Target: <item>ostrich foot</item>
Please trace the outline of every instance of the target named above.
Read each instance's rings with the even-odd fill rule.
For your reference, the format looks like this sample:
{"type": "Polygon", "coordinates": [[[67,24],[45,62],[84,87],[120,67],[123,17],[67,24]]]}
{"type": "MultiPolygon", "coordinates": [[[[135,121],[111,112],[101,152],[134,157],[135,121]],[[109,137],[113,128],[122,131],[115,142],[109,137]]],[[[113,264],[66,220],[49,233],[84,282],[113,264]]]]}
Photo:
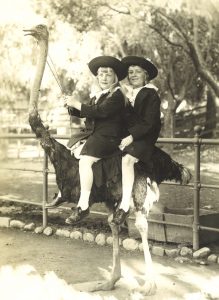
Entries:
{"type": "Polygon", "coordinates": [[[72,286],[77,290],[83,292],[90,292],[101,291],[106,291],[113,290],[115,285],[115,280],[109,280],[107,281],[97,281],[87,282],[75,284],[72,286]]]}
{"type": "Polygon", "coordinates": [[[47,203],[45,207],[49,209],[57,208],[58,207],[64,203],[66,202],[66,200],[59,196],[58,195],[56,192],[53,198],[53,201],[49,203],[47,203]]]}
{"type": "Polygon", "coordinates": [[[102,282],[100,281],[97,286],[96,289],[97,287],[96,291],[100,290],[105,291],[109,291],[114,289],[115,285],[115,281],[114,280],[110,280],[108,281],[102,281],[102,282]]]}
{"type": "Polygon", "coordinates": [[[145,296],[151,296],[155,294],[157,289],[156,283],[154,281],[150,281],[150,280],[148,281],[143,285],[136,288],[131,291],[131,294],[133,294],[137,293],[141,294],[145,296]]]}

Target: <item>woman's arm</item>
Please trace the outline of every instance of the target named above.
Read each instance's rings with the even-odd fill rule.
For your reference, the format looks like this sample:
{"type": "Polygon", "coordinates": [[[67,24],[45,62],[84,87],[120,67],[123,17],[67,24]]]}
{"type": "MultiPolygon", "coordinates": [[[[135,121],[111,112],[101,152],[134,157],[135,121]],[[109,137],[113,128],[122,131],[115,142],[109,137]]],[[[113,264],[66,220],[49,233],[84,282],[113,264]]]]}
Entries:
{"type": "Polygon", "coordinates": [[[145,99],[144,105],[145,104],[142,108],[142,118],[133,126],[127,129],[132,136],[134,140],[140,139],[140,138],[153,131],[153,130],[158,124],[156,123],[160,121],[160,99],[158,95],[154,90],[153,92],[148,95],[149,99],[145,99]]]}
{"type": "Polygon", "coordinates": [[[102,102],[91,105],[83,104],[81,106],[81,117],[100,118],[106,118],[111,116],[117,113],[123,109],[124,109],[125,104],[124,97],[121,91],[117,90],[117,91],[113,93],[113,95],[105,100],[102,101],[102,102]]]}
{"type": "Polygon", "coordinates": [[[75,116],[80,118],[81,116],[81,102],[78,100],[73,97],[75,96],[69,96],[67,97],[65,102],[68,108],[68,111],[69,115],[75,116]]]}

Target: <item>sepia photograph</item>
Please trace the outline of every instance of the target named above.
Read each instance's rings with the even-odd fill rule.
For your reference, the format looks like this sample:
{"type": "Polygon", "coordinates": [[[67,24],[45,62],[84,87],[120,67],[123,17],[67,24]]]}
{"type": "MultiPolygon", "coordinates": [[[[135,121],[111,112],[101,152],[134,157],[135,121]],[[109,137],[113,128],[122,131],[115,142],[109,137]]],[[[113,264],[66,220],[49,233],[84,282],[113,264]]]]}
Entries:
{"type": "Polygon", "coordinates": [[[219,300],[219,0],[52,0],[0,0],[0,170],[0,300],[7,300],[196,300],[219,300]]]}

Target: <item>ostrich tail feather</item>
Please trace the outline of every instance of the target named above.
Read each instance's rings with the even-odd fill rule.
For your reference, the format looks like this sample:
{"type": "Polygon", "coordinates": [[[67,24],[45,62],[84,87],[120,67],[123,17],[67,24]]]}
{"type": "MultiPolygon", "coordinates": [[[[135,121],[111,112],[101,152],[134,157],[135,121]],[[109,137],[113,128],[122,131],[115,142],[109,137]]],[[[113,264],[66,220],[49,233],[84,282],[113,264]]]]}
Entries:
{"type": "Polygon", "coordinates": [[[164,151],[156,147],[155,146],[155,151],[153,155],[154,173],[155,180],[157,183],[161,183],[162,181],[169,180],[173,180],[180,183],[181,184],[186,184],[190,181],[192,176],[190,170],[179,163],[172,159],[170,155],[169,155],[164,151]]]}

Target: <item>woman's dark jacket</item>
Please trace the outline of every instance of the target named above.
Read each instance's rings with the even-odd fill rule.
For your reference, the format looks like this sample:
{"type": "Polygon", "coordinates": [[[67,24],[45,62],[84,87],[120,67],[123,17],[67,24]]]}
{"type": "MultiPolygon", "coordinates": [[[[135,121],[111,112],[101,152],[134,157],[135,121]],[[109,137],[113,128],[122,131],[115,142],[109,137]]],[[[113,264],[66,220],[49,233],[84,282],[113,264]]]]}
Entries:
{"type": "Polygon", "coordinates": [[[110,155],[115,151],[118,150],[118,145],[120,144],[123,132],[123,128],[124,126],[122,117],[124,113],[125,106],[125,102],[124,97],[119,88],[113,94],[109,93],[102,95],[99,99],[95,105],[95,98],[91,99],[89,104],[82,104],[80,111],[72,107],[68,107],[69,114],[75,116],[82,118],[86,118],[85,125],[85,129],[78,133],[72,135],[68,143],[68,147],[72,147],[76,143],[81,140],[86,139],[86,142],[81,152],[82,155],[87,155],[102,158],[106,157],[110,155]]]}
{"type": "Polygon", "coordinates": [[[152,168],[151,158],[154,148],[156,142],[160,132],[161,127],[160,110],[160,99],[157,93],[154,89],[144,87],[138,93],[135,100],[134,107],[129,104],[126,110],[125,117],[128,131],[127,135],[131,134],[134,140],[133,143],[126,147],[124,150],[125,153],[128,153],[145,163],[148,168],[152,168]]]}

